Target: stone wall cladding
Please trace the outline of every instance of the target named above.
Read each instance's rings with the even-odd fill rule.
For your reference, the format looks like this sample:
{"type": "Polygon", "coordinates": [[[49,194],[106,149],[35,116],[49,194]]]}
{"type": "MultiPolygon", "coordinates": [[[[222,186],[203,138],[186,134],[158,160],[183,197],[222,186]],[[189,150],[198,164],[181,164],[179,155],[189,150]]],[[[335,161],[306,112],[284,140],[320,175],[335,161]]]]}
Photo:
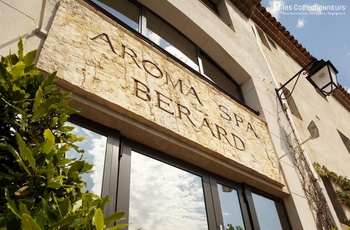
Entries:
{"type": "Polygon", "coordinates": [[[240,167],[279,184],[283,184],[279,169],[278,161],[265,123],[255,115],[215,88],[150,45],[141,40],[121,26],[101,17],[88,7],[76,1],[64,0],[60,5],[39,58],[38,67],[47,72],[52,72],[56,71],[59,79],[58,84],[75,93],[87,97],[96,102],[111,109],[145,123],[153,129],[160,130],[193,146],[200,147],[203,151],[230,162],[233,167],[240,167]],[[107,38],[112,42],[113,50],[109,44],[107,38]]]}

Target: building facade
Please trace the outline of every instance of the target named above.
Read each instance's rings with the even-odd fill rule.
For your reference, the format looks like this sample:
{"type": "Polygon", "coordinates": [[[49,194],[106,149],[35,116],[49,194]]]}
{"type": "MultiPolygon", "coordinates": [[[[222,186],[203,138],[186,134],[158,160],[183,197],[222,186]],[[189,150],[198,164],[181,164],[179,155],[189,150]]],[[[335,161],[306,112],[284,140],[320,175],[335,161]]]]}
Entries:
{"type": "Polygon", "coordinates": [[[94,172],[86,177],[89,190],[112,199],[106,210],[107,215],[117,211],[126,211],[126,222],[130,224],[129,229],[315,229],[346,228],[346,218],[350,218],[347,208],[336,200],[334,183],[320,177],[315,168],[316,163],[344,177],[350,177],[347,167],[350,163],[349,146],[350,129],[349,96],[341,86],[332,96],[324,97],[308,82],[303,72],[294,90],[292,82],[283,88],[283,94],[294,93],[281,103],[275,91],[314,59],[300,43],[255,0],[176,0],[138,0],[69,0],[55,1],[37,0],[30,3],[26,1],[2,1],[0,5],[2,33],[0,37],[0,55],[7,55],[9,51],[15,52],[18,38],[22,37],[27,51],[38,49],[37,66],[46,73],[57,72],[59,88],[73,93],[71,104],[81,110],[70,122],[77,127],[76,131],[88,138],[82,145],[87,159],[95,165],[94,172]],[[311,121],[318,127],[319,137],[309,141],[310,134],[307,127],[311,121]]]}

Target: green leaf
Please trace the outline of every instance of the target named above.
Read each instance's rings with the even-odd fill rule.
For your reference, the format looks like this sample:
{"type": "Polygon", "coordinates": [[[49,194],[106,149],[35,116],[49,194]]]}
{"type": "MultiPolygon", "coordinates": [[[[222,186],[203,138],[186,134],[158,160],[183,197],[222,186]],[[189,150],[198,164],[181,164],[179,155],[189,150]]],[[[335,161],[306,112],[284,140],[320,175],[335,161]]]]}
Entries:
{"type": "Polygon", "coordinates": [[[43,209],[39,209],[40,211],[36,214],[35,219],[36,223],[43,228],[44,228],[45,223],[48,218],[47,214],[43,209]]]}
{"type": "Polygon", "coordinates": [[[71,215],[61,220],[55,224],[52,224],[49,229],[58,229],[60,228],[65,229],[69,229],[67,228],[62,228],[67,225],[69,226],[72,222],[73,224],[74,220],[80,217],[79,215],[71,215]]]}
{"type": "Polygon", "coordinates": [[[24,56],[23,61],[26,65],[31,65],[34,61],[35,60],[37,51],[35,50],[29,52],[24,56]]]}
{"type": "Polygon", "coordinates": [[[45,217],[52,223],[58,222],[57,221],[57,213],[55,209],[50,206],[49,206],[48,202],[50,201],[47,201],[43,198],[41,198],[41,201],[40,206],[41,204],[45,213],[45,217]]]}
{"type": "Polygon", "coordinates": [[[12,80],[16,80],[18,79],[24,75],[24,70],[26,66],[26,64],[24,62],[20,61],[21,62],[17,62],[12,68],[10,67],[8,67],[8,72],[12,75],[14,79],[12,80]]]}
{"type": "Polygon", "coordinates": [[[36,223],[30,215],[24,213],[22,216],[22,220],[21,225],[22,230],[41,230],[40,226],[36,223]]]}
{"type": "MultiPolygon", "coordinates": [[[[76,128],[73,126],[63,126],[59,128],[60,131],[65,132],[70,132],[76,128]]],[[[73,134],[71,135],[76,135],[74,134],[73,134]]]]}
{"type": "Polygon", "coordinates": [[[18,210],[15,203],[10,197],[8,189],[5,188],[5,195],[7,202],[7,206],[12,212],[13,213],[19,218],[21,218],[19,214],[18,210]]]}
{"type": "Polygon", "coordinates": [[[90,170],[95,166],[86,162],[84,162],[84,166],[80,172],[81,173],[85,173],[90,171],[90,170]]]}
{"type": "Polygon", "coordinates": [[[37,110],[39,106],[42,102],[43,98],[43,92],[40,86],[39,86],[38,90],[36,92],[34,103],[34,110],[37,110]]]}
{"type": "Polygon", "coordinates": [[[71,166],[69,169],[68,174],[68,175],[72,176],[72,174],[76,172],[80,172],[84,167],[84,165],[85,161],[75,161],[71,166]]]}
{"type": "Polygon", "coordinates": [[[27,117],[26,117],[27,115],[23,110],[13,105],[9,102],[3,98],[0,98],[3,102],[12,108],[20,114],[21,118],[21,128],[24,129],[27,125],[27,117]]]}
{"type": "Polygon", "coordinates": [[[61,114],[59,117],[59,125],[62,126],[63,126],[65,122],[66,122],[68,118],[66,114],[61,114]]]}
{"type": "Polygon", "coordinates": [[[103,230],[105,228],[103,214],[102,210],[99,207],[95,212],[94,216],[94,220],[95,226],[97,230],[103,230]]]}
{"type": "Polygon", "coordinates": [[[27,167],[24,163],[21,157],[17,151],[10,145],[8,145],[8,150],[12,153],[16,160],[19,164],[30,176],[32,175],[30,171],[29,171],[27,167]]]}
{"type": "Polygon", "coordinates": [[[66,197],[59,205],[59,207],[61,211],[62,216],[65,217],[70,213],[71,209],[72,209],[71,204],[69,197],[66,197]]]}
{"type": "Polygon", "coordinates": [[[44,92],[47,94],[53,93],[53,92],[57,91],[57,89],[55,85],[48,85],[50,86],[46,86],[44,89],[44,92]]]}
{"type": "Polygon", "coordinates": [[[19,147],[20,154],[21,156],[24,160],[29,162],[29,164],[34,171],[35,171],[36,167],[36,163],[31,151],[29,148],[27,148],[25,143],[21,137],[17,132],[16,134],[16,140],[19,147]]]}
{"type": "Polygon", "coordinates": [[[44,142],[42,150],[43,153],[49,153],[55,146],[55,138],[50,129],[45,129],[44,134],[45,141],[44,142]]]}
{"type": "Polygon", "coordinates": [[[102,208],[100,209],[104,210],[105,204],[110,201],[109,198],[108,194],[107,196],[104,197],[100,203],[99,208],[102,208]]]}
{"type": "Polygon", "coordinates": [[[52,73],[44,79],[44,80],[41,85],[42,87],[42,88],[46,89],[46,86],[50,86],[54,84],[54,80],[56,76],[56,72],[54,72],[52,73]]]}
{"type": "Polygon", "coordinates": [[[19,41],[17,45],[18,47],[18,56],[21,61],[23,58],[23,53],[24,49],[23,46],[23,42],[21,38],[20,36],[19,41]]]}
{"type": "Polygon", "coordinates": [[[51,106],[52,106],[56,99],[56,97],[51,97],[41,103],[38,107],[39,108],[34,109],[33,120],[37,120],[45,116],[46,116],[49,111],[51,106]]]}
{"type": "Polygon", "coordinates": [[[110,215],[104,219],[105,224],[107,225],[114,222],[121,220],[125,213],[126,212],[117,212],[115,213],[110,215]]]}
{"type": "MultiPolygon", "coordinates": [[[[13,91],[13,93],[15,93],[23,95],[22,98],[19,99],[25,98],[24,97],[25,93],[25,91],[20,88],[16,85],[13,85],[12,89],[13,91]]],[[[16,99],[20,97],[18,95],[15,99],[15,100],[19,100],[18,99],[16,99]]],[[[16,95],[12,95],[13,97],[16,95]]]]}
{"type": "Polygon", "coordinates": [[[58,117],[53,117],[50,122],[50,126],[52,127],[56,125],[58,121],[58,117]]]}
{"type": "Polygon", "coordinates": [[[26,214],[30,215],[29,211],[28,210],[26,205],[22,203],[20,203],[19,207],[19,211],[20,215],[26,214]]]}
{"type": "Polygon", "coordinates": [[[48,182],[47,187],[50,188],[59,188],[63,185],[61,183],[55,182],[48,182]]]}

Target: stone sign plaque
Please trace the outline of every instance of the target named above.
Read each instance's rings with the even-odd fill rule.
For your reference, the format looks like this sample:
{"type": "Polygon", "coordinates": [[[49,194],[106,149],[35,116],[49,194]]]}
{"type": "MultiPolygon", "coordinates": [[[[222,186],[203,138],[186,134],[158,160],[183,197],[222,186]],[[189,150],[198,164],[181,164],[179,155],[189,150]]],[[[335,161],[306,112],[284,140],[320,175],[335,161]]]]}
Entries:
{"type": "Polygon", "coordinates": [[[96,95],[91,99],[120,113],[141,121],[146,121],[155,129],[165,129],[174,136],[200,146],[205,150],[219,154],[228,161],[247,169],[276,182],[280,183],[280,178],[277,159],[266,124],[254,114],[195,74],[179,64],[116,23],[97,13],[92,8],[75,1],[65,0],[61,2],[40,55],[38,66],[48,72],[57,71],[58,78],[65,82],[65,87],[75,93],[86,92],[96,95]]]}

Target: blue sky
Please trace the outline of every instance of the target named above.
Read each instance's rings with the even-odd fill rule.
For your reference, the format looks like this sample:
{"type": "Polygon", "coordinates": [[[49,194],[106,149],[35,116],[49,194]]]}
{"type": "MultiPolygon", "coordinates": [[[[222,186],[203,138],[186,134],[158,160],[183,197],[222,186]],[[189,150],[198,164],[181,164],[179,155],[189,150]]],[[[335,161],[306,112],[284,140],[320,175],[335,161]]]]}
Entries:
{"type": "Polygon", "coordinates": [[[350,93],[350,0],[262,0],[261,4],[289,31],[300,44],[310,52],[310,54],[318,59],[330,60],[338,71],[338,82],[350,93]]]}

